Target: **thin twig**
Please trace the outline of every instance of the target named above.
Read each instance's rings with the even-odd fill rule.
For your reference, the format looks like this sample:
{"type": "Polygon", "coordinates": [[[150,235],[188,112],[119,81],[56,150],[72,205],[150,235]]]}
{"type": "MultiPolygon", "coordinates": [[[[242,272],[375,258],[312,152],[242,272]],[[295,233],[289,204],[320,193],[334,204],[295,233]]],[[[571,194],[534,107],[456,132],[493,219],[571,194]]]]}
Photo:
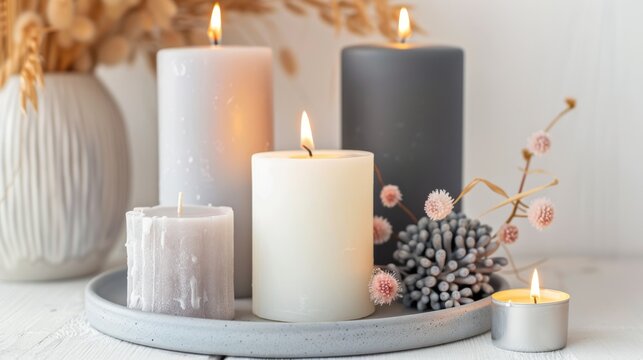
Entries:
{"type": "Polygon", "coordinates": [[[381,171],[377,165],[376,163],[374,166],[376,177],[381,187],[383,187],[385,186],[381,172],[381,171]]]}
{"type": "Polygon", "coordinates": [[[568,107],[561,111],[558,115],[553,118],[545,129],[544,131],[547,132],[549,132],[565,114],[572,110],[573,108],[568,106],[568,107]]]}
{"type": "MultiPolygon", "coordinates": [[[[523,191],[526,180],[528,174],[529,168],[531,162],[532,154],[526,151],[524,152],[525,156],[525,161],[526,161],[520,184],[518,191],[518,195],[519,194],[523,191]]],[[[515,202],[511,213],[507,220],[504,222],[507,223],[507,224],[511,222],[516,215],[520,202],[518,201],[519,202],[515,202]]]]}
{"type": "MultiPolygon", "coordinates": [[[[417,223],[418,221],[417,217],[416,217],[410,209],[400,201],[399,200],[398,205],[403,212],[410,218],[413,223],[417,223]]],[[[374,169],[378,182],[382,188],[385,186],[380,168],[375,164],[374,165],[374,169]]]]}

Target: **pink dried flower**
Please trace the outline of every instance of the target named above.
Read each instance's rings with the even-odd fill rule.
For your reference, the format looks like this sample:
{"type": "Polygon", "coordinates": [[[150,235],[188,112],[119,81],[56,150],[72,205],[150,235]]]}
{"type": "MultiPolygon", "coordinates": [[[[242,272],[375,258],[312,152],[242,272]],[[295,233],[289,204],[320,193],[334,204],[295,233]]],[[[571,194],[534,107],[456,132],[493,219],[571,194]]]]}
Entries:
{"type": "Polygon", "coordinates": [[[529,221],[532,226],[539,230],[542,230],[547,227],[553,222],[554,214],[554,208],[553,204],[550,199],[544,198],[538,198],[533,201],[530,205],[527,215],[529,221]]]}
{"type": "Polygon", "coordinates": [[[548,152],[551,146],[551,140],[548,133],[542,130],[532,134],[528,141],[528,147],[531,152],[538,156],[542,156],[548,152]]]}
{"type": "Polygon", "coordinates": [[[454,207],[453,200],[449,193],[444,190],[440,189],[441,190],[435,190],[430,193],[425,203],[424,209],[429,218],[435,221],[441,220],[451,213],[454,207]]]}
{"type": "Polygon", "coordinates": [[[378,268],[374,270],[369,286],[369,292],[371,300],[375,305],[389,305],[401,296],[401,287],[397,278],[392,274],[378,268]]]}
{"type": "Polygon", "coordinates": [[[402,195],[398,186],[389,184],[383,187],[380,194],[380,198],[384,207],[391,208],[396,207],[402,199],[402,195]]]}
{"type": "Polygon", "coordinates": [[[519,228],[515,225],[510,223],[508,224],[504,223],[499,229],[498,234],[499,239],[502,243],[509,244],[516,242],[519,236],[519,228]]]}
{"type": "Polygon", "coordinates": [[[382,244],[386,242],[390,239],[392,232],[392,227],[388,220],[380,216],[374,216],[373,221],[373,240],[376,245],[382,244]]]}

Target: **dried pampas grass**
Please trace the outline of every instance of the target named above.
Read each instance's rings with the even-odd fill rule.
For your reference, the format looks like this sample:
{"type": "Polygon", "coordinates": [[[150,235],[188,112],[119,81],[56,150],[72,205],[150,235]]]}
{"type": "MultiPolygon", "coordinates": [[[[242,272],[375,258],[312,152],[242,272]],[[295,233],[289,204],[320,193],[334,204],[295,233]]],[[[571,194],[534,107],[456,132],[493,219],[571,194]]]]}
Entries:
{"type": "Polygon", "coordinates": [[[123,28],[123,32],[127,37],[132,38],[137,38],[143,35],[143,34],[151,32],[154,27],[154,20],[149,12],[145,9],[141,9],[128,14],[124,21],[123,28]]]}
{"type": "Polygon", "coordinates": [[[75,40],[80,43],[89,43],[93,41],[96,35],[96,29],[94,24],[88,17],[82,16],[76,16],[73,21],[69,29],[69,33],[71,37],[75,40]]]}
{"type": "Polygon", "coordinates": [[[13,27],[13,40],[16,44],[20,44],[27,41],[27,34],[30,29],[38,28],[42,28],[42,19],[37,13],[30,11],[26,11],[21,14],[17,19],[13,27]]]}
{"type": "Polygon", "coordinates": [[[101,1],[105,6],[110,7],[118,6],[125,3],[125,1],[123,0],[101,0],[101,1]]]}
{"type": "Polygon", "coordinates": [[[164,31],[161,36],[160,46],[164,48],[179,47],[185,45],[185,40],[182,34],[178,32],[174,31],[164,31]]]}
{"type": "Polygon", "coordinates": [[[71,25],[74,18],[74,4],[72,0],[48,0],[46,7],[46,14],[47,20],[49,24],[53,29],[62,30],[66,29],[71,25]]]}
{"type": "Polygon", "coordinates": [[[94,64],[92,57],[89,51],[85,51],[80,54],[80,55],[75,61],[73,65],[73,69],[76,71],[81,72],[87,72],[92,69],[92,68],[94,64]]]}
{"type": "Polygon", "coordinates": [[[41,37],[41,31],[37,25],[32,25],[24,29],[25,36],[24,41],[24,62],[20,71],[20,82],[21,90],[20,103],[22,108],[26,111],[27,105],[27,99],[31,102],[35,109],[38,110],[38,102],[36,86],[42,86],[44,83],[44,78],[43,71],[39,56],[39,49],[41,37]]]}
{"type": "Polygon", "coordinates": [[[68,31],[62,31],[57,33],[56,33],[54,37],[56,42],[60,48],[64,49],[68,49],[73,47],[74,43],[74,39],[72,37],[70,32],[68,31]]]}
{"type": "MultiPolygon", "coordinates": [[[[0,88],[10,75],[19,74],[21,81],[23,110],[29,102],[37,107],[36,87],[42,83],[43,71],[91,71],[97,64],[114,65],[133,57],[135,50],[146,52],[153,67],[156,50],[161,48],[188,45],[203,45],[209,43],[206,30],[213,6],[213,0],[56,0],[34,1],[0,0],[0,88]]],[[[387,0],[219,0],[224,13],[241,13],[247,15],[259,16],[277,11],[286,11],[296,16],[314,16],[333,27],[336,33],[344,30],[357,35],[367,35],[376,32],[393,39],[400,6],[392,4],[387,0]]],[[[286,46],[278,43],[278,62],[288,75],[293,76],[298,72],[296,54],[286,46]]],[[[248,31],[248,36],[260,37],[260,32],[248,31]]],[[[279,36],[270,36],[271,42],[279,36]]]]}
{"type": "Polygon", "coordinates": [[[76,8],[77,14],[86,15],[90,13],[95,6],[95,5],[98,0],[76,0],[76,8]]]}
{"type": "Polygon", "coordinates": [[[98,62],[108,65],[114,65],[121,62],[127,58],[131,50],[129,41],[125,37],[117,35],[109,38],[104,41],[101,45],[98,50],[98,62]]]}
{"type": "Polygon", "coordinates": [[[170,29],[172,24],[172,18],[177,14],[178,10],[176,3],[172,0],[157,0],[153,2],[148,0],[146,2],[147,6],[147,10],[149,11],[157,26],[164,30],[170,29]]]}

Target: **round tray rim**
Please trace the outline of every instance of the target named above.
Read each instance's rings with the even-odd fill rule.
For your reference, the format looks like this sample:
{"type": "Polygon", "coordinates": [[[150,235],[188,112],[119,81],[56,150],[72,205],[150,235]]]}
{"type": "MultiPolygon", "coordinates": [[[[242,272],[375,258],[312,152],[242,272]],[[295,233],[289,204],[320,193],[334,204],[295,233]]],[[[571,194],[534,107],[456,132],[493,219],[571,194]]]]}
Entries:
{"type": "MultiPolygon", "coordinates": [[[[377,318],[367,318],[345,321],[288,323],[284,322],[204,319],[184,317],[133,310],[104,298],[100,294],[100,289],[126,277],[126,269],[116,269],[99,274],[89,282],[85,290],[85,305],[88,322],[99,331],[113,337],[130,342],[162,349],[201,354],[236,356],[291,357],[348,356],[406,350],[437,345],[459,340],[484,333],[490,329],[490,296],[460,307],[442,310],[377,318]],[[342,343],[347,338],[355,338],[346,346],[328,346],[330,339],[342,343]],[[245,338],[240,343],[235,338],[245,338]],[[199,339],[208,341],[198,344],[199,339]],[[342,332],[346,332],[340,340],[342,332]]],[[[508,282],[498,275],[491,275],[499,290],[508,289],[508,282]]]]}

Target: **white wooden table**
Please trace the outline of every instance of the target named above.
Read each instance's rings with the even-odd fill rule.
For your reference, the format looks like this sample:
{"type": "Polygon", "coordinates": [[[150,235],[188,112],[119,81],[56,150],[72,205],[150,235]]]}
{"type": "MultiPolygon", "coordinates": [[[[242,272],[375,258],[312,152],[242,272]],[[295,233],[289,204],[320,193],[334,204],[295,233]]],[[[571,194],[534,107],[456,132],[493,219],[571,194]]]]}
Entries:
{"type": "MultiPolygon", "coordinates": [[[[556,352],[536,354],[515,353],[497,349],[492,345],[489,333],[477,337],[437,347],[366,357],[377,359],[439,359],[443,358],[478,359],[643,359],[643,258],[590,258],[581,257],[551,259],[539,267],[542,283],[546,287],[564,290],[571,294],[569,342],[567,348],[556,352]]],[[[89,326],[84,315],[84,289],[89,278],[68,281],[35,283],[0,283],[0,359],[140,359],[174,359],[185,358],[204,359],[209,357],[153,349],[117,340],[100,333],[89,326]]],[[[508,275],[510,281],[517,282],[508,275]]]]}

